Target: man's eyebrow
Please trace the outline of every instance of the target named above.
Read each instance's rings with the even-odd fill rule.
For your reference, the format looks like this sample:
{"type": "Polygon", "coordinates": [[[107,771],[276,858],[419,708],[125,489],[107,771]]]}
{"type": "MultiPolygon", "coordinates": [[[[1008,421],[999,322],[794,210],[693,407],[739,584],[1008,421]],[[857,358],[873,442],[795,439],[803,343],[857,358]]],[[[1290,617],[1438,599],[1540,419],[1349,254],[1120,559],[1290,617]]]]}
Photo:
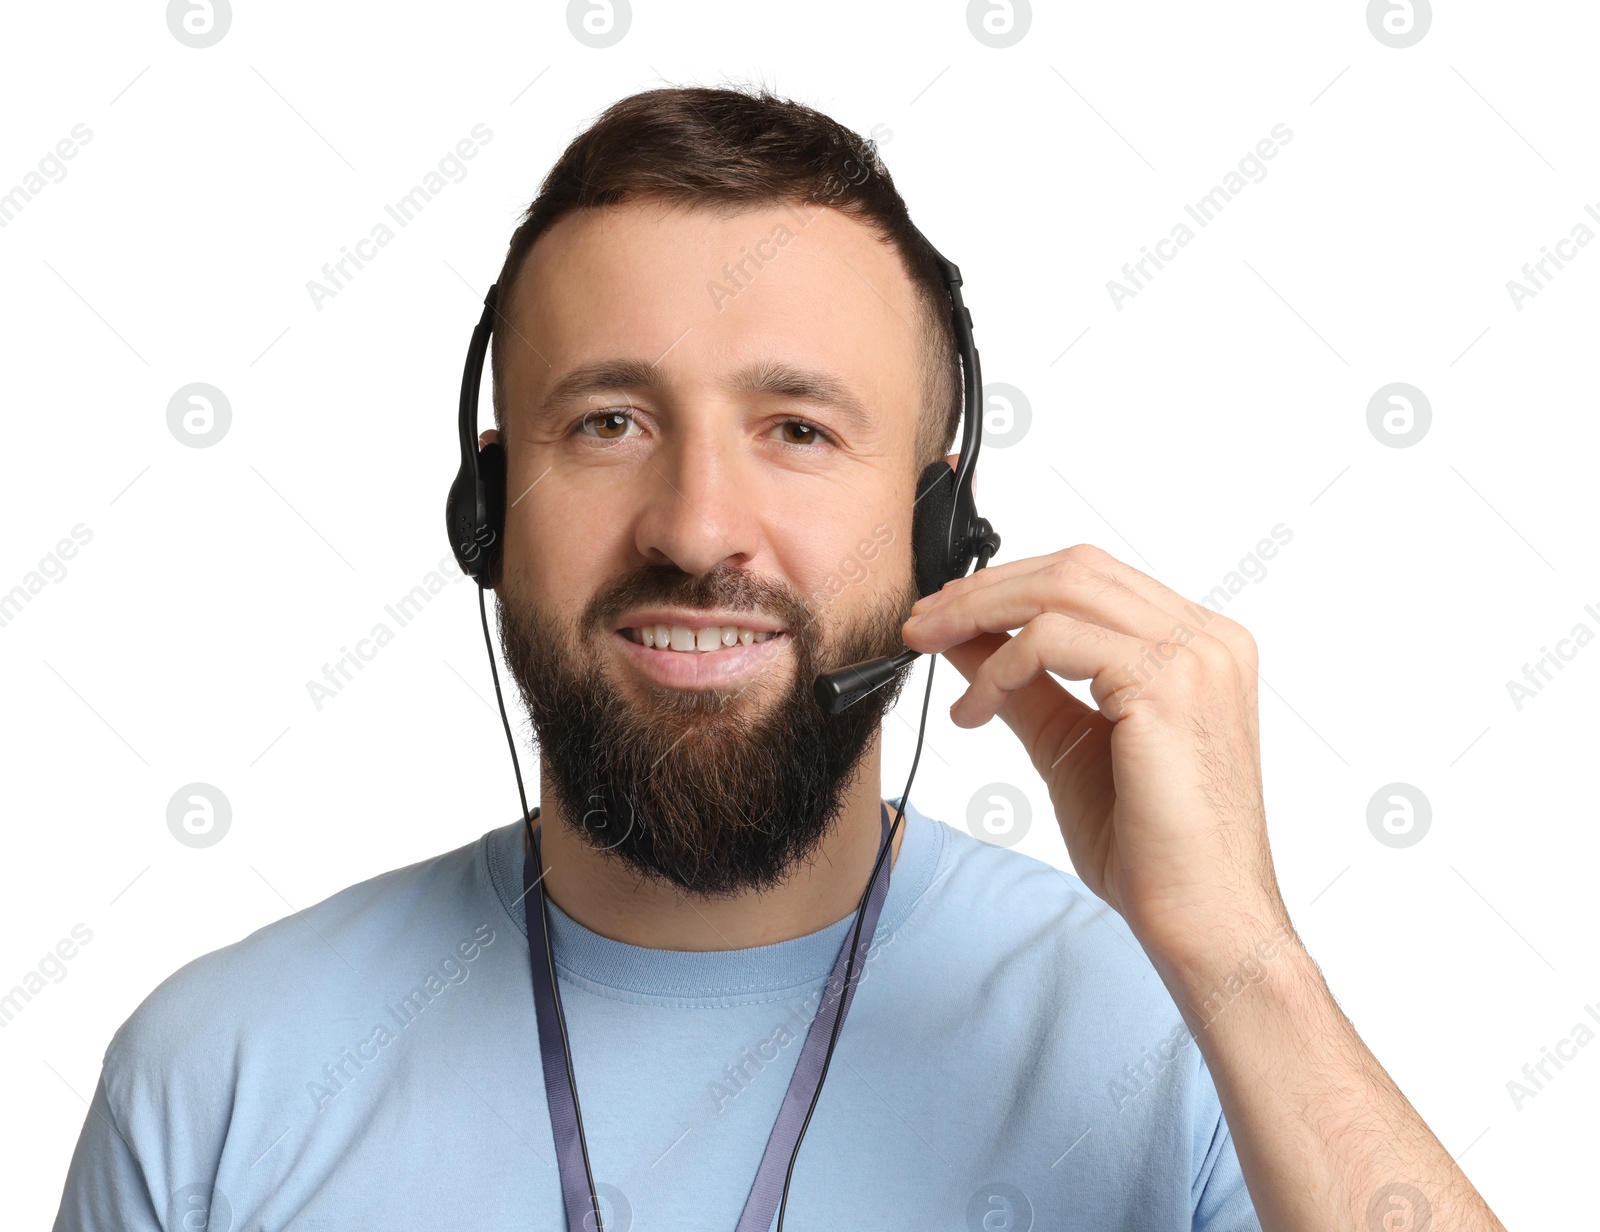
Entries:
{"type": "MultiPolygon", "coordinates": [[[[830,373],[775,361],[757,361],[738,370],[725,385],[732,393],[769,396],[813,403],[830,407],[853,428],[861,432],[873,426],[874,418],[859,397],[841,380],[830,373]]],[[[536,420],[552,419],[561,407],[588,395],[614,391],[660,392],[667,387],[659,367],[639,359],[614,358],[583,365],[559,377],[535,411],[536,420]]]]}
{"type": "Polygon", "coordinates": [[[746,366],[735,374],[730,387],[737,393],[774,396],[829,406],[855,430],[864,431],[873,427],[873,417],[863,403],[845,383],[829,373],[773,361],[763,361],[746,366]]]}
{"type": "Polygon", "coordinates": [[[534,412],[534,418],[539,421],[549,420],[563,406],[586,395],[608,391],[626,390],[658,391],[666,387],[661,373],[654,365],[638,359],[615,358],[584,365],[569,371],[556,381],[534,412]]]}

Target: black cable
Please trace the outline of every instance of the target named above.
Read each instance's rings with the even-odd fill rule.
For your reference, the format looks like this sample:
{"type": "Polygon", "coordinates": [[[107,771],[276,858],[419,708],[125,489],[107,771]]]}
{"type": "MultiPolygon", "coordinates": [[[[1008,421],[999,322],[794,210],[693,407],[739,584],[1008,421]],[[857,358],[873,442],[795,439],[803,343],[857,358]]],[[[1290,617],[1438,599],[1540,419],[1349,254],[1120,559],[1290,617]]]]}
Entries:
{"type": "MultiPolygon", "coordinates": [[[[889,856],[904,815],[923,744],[937,654],[930,661],[912,764],[888,836],[877,856],[857,910],[840,997],[841,1002],[849,991],[867,903],[885,859],[889,856]]],[[[562,1035],[563,1051],[595,1222],[595,1232],[605,1232],[591,1166],[572,1067],[570,1045],[560,1004],[560,994],[548,934],[547,899],[541,867],[539,885],[546,958],[557,1008],[557,1019],[562,1035]]],[[[478,592],[480,615],[498,706],[514,766],[527,839],[532,847],[533,829],[514,739],[506,713],[487,621],[483,587],[478,592]]],[[[842,1003],[835,1017],[818,1082],[790,1158],[780,1204],[776,1232],[783,1232],[788,1193],[798,1155],[825,1083],[844,1017],[842,1003]]],[[[975,571],[987,565],[988,554],[980,550],[975,571]]]]}
{"type": "MultiPolygon", "coordinates": [[[[917,741],[910,770],[888,838],[875,863],[860,905],[852,934],[841,999],[849,988],[867,901],[883,861],[892,850],[895,832],[899,829],[920,757],[924,737],[934,669],[938,655],[930,655],[928,675],[919,723],[917,741]]],[[[820,1097],[843,1020],[842,1012],[835,1017],[817,1086],[791,1156],[779,1209],[776,1232],[782,1232],[788,1192],[799,1150],[820,1097]]],[[[977,553],[974,574],[986,566],[998,544],[993,549],[983,542],[977,553]]]]}
{"type": "Polygon", "coordinates": [[[892,850],[895,834],[900,825],[919,760],[926,723],[936,656],[930,656],[929,668],[916,745],[910,773],[898,804],[896,816],[886,841],[876,860],[856,916],[842,989],[840,1011],[835,1016],[821,1071],[811,1103],[801,1127],[789,1162],[779,1212],[776,1232],[782,1232],[789,1188],[799,1151],[819,1099],[829,1068],[844,1016],[842,1001],[849,989],[867,902],[883,862],[892,850]]]}
{"type": "Polygon", "coordinates": [[[528,806],[514,739],[507,717],[502,695],[495,656],[487,622],[484,588],[480,585],[478,593],[480,616],[499,711],[508,740],[508,746],[512,758],[524,820],[526,837],[531,847],[533,836],[530,811],[528,806]]]}
{"type": "MultiPolygon", "coordinates": [[[[595,1232],[605,1232],[588,1152],[571,1060],[571,1053],[548,932],[548,908],[544,880],[544,871],[541,867],[538,885],[541,898],[540,916],[546,959],[560,1027],[568,1081],[572,1096],[579,1138],[595,1223],[595,1232]]],[[[480,615],[499,711],[507,737],[516,777],[529,849],[533,848],[533,829],[515,744],[505,709],[492,642],[488,628],[483,586],[478,588],[480,615]]]]}

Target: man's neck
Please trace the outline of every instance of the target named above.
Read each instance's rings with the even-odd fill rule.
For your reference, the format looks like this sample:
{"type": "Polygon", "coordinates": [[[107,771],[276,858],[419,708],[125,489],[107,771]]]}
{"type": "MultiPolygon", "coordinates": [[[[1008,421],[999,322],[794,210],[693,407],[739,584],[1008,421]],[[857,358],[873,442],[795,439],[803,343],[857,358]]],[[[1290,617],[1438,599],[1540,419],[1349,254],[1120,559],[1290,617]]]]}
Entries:
{"type": "MultiPolygon", "coordinates": [[[[623,943],[651,948],[690,951],[719,951],[773,944],[821,930],[856,912],[881,845],[883,803],[871,788],[879,779],[876,756],[864,759],[857,781],[865,786],[848,794],[843,810],[813,859],[793,871],[784,883],[759,895],[754,891],[712,900],[696,897],[664,883],[643,878],[612,855],[592,849],[557,818],[548,789],[541,793],[540,842],[546,892],[564,913],[593,932],[623,943]]],[[[905,818],[895,833],[891,861],[897,860],[909,820],[905,818]]],[[[897,811],[889,807],[891,824],[897,811]]]]}

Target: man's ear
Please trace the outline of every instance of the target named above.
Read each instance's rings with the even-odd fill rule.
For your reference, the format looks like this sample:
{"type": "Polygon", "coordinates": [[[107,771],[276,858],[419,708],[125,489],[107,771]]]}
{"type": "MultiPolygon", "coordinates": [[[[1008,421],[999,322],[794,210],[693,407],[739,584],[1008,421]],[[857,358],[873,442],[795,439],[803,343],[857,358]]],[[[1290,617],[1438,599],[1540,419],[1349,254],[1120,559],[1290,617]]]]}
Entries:
{"type": "Polygon", "coordinates": [[[496,429],[490,428],[480,433],[479,440],[479,448],[498,441],[498,433],[496,429]]]}
{"type": "MultiPolygon", "coordinates": [[[[960,456],[959,452],[946,455],[945,459],[953,471],[957,468],[960,456]]],[[[972,478],[972,492],[975,501],[977,493],[976,475],[974,474],[972,478]]]]}

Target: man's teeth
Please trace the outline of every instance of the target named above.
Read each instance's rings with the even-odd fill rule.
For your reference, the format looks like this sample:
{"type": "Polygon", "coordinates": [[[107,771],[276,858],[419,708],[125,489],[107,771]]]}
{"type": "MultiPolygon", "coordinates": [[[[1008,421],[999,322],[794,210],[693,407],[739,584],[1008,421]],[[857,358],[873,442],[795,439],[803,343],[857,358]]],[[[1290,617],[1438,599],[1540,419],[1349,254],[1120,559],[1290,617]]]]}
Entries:
{"type": "Polygon", "coordinates": [[[711,626],[696,629],[681,625],[654,624],[624,630],[629,638],[646,646],[663,650],[706,652],[719,650],[739,644],[746,646],[767,640],[777,635],[771,631],[759,632],[735,625],[711,626]]]}

